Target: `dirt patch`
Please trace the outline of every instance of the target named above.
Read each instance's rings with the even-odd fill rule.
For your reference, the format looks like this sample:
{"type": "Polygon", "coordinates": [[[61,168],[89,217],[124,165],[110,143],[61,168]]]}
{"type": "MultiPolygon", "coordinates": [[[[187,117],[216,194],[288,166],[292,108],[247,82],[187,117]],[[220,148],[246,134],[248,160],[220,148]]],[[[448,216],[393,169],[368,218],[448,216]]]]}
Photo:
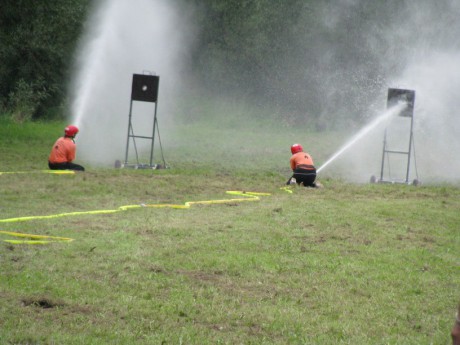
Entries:
{"type": "Polygon", "coordinates": [[[149,267],[148,270],[148,271],[156,273],[162,273],[166,274],[167,273],[166,270],[161,267],[153,265],[154,266],[149,267]]]}
{"type": "Polygon", "coordinates": [[[36,298],[25,298],[21,300],[22,304],[25,306],[32,306],[44,309],[49,309],[58,307],[62,307],[66,304],[64,302],[57,300],[53,300],[49,298],[45,297],[40,297],[36,298]]]}
{"type": "Polygon", "coordinates": [[[211,273],[200,271],[187,271],[179,270],[178,273],[181,274],[185,275],[198,281],[209,281],[216,282],[221,280],[224,273],[223,271],[216,271],[211,273]]]}

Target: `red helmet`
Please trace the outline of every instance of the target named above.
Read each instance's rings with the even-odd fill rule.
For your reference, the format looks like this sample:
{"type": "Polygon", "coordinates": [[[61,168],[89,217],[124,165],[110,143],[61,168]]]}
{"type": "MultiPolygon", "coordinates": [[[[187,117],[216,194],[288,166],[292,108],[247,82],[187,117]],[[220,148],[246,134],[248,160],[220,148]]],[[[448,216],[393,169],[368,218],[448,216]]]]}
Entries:
{"type": "Polygon", "coordinates": [[[73,125],[70,125],[65,128],[65,136],[72,137],[74,137],[79,131],[78,127],[77,127],[73,125]]]}
{"type": "Polygon", "coordinates": [[[304,151],[303,150],[302,146],[299,144],[295,144],[291,146],[291,153],[294,154],[300,152],[304,151]]]}

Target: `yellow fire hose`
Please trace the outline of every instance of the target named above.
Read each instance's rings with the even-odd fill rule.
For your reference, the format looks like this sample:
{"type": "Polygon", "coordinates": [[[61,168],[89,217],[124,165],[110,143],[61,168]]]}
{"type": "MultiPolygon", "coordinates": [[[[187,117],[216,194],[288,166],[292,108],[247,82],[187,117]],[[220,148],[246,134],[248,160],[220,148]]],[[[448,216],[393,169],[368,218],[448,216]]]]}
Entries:
{"type": "MultiPolygon", "coordinates": [[[[136,208],[150,207],[151,208],[164,208],[187,209],[194,205],[202,205],[219,204],[260,200],[260,196],[269,196],[270,193],[249,192],[241,191],[227,191],[226,194],[242,196],[244,198],[236,198],[215,200],[199,201],[189,201],[182,204],[151,204],[129,205],[122,206],[117,209],[111,210],[101,210],[85,211],[62,213],[53,215],[37,216],[30,216],[4,219],[0,219],[0,223],[16,222],[64,217],[89,214],[109,214],[136,208]]],[[[0,231],[0,233],[17,237],[28,238],[31,240],[3,240],[6,242],[14,244],[46,244],[52,242],[69,242],[74,240],[70,238],[60,237],[40,235],[25,234],[14,232],[4,231],[0,231]]]]}
{"type": "Polygon", "coordinates": [[[26,234],[14,232],[4,231],[0,231],[1,234],[3,234],[15,237],[23,238],[27,238],[30,240],[2,240],[6,242],[13,244],[45,244],[53,242],[70,242],[74,240],[71,238],[42,235],[26,234]]]}
{"type": "MultiPolygon", "coordinates": [[[[35,172],[42,173],[46,173],[60,175],[64,175],[75,174],[75,172],[70,170],[41,170],[35,172]]],[[[0,172],[0,175],[5,174],[28,174],[32,172],[28,171],[17,171],[15,172],[0,172]]]]}
{"type": "MultiPolygon", "coordinates": [[[[82,211],[62,213],[53,215],[37,216],[30,216],[4,219],[0,219],[0,223],[15,222],[34,220],[57,218],[62,217],[92,214],[109,214],[136,208],[150,207],[151,208],[164,208],[187,209],[194,205],[202,205],[219,204],[260,200],[260,196],[269,196],[270,193],[251,192],[239,191],[228,191],[225,193],[232,195],[243,196],[243,198],[237,198],[216,200],[198,201],[189,201],[182,204],[151,204],[129,205],[122,206],[117,209],[109,210],[104,210],[82,211]]],[[[43,235],[25,234],[16,232],[4,231],[0,230],[0,234],[4,234],[10,236],[22,238],[27,238],[30,240],[2,240],[12,244],[47,244],[53,242],[70,242],[74,240],[72,238],[60,237],[43,235]]],[[[42,170],[37,172],[56,174],[75,174],[75,171],[65,170],[42,170]]],[[[5,174],[30,173],[25,171],[23,172],[0,172],[0,175],[5,174]]],[[[287,192],[292,193],[291,187],[283,187],[281,189],[287,192]]]]}
{"type": "MultiPolygon", "coordinates": [[[[47,244],[53,242],[70,242],[74,240],[71,238],[60,237],[43,235],[27,234],[20,233],[0,230],[0,233],[10,236],[22,238],[27,238],[30,240],[2,240],[6,242],[13,244],[47,244]]],[[[40,170],[34,172],[43,173],[53,174],[60,175],[64,175],[75,174],[75,172],[70,170],[40,170]]],[[[14,172],[0,172],[0,175],[7,174],[28,174],[32,171],[16,171],[14,172]]],[[[35,219],[35,217],[23,217],[25,218],[35,219]]],[[[23,220],[29,220],[25,219],[23,220]]]]}

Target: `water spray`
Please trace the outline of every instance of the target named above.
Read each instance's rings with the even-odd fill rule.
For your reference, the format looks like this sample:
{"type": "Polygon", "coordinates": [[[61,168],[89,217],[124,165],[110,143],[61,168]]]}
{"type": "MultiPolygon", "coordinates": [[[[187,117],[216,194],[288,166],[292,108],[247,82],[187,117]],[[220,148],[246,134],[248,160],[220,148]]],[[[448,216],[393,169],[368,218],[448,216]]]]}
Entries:
{"type": "MultiPolygon", "coordinates": [[[[121,166],[126,160],[121,157],[126,149],[126,125],[129,108],[130,83],[134,72],[155,71],[155,75],[165,76],[162,80],[161,100],[162,104],[160,112],[164,114],[172,114],[168,109],[172,107],[184,84],[182,70],[191,42],[185,39],[190,34],[184,30],[189,24],[184,12],[175,1],[165,0],[138,0],[134,1],[114,0],[94,1],[94,7],[90,8],[88,21],[85,25],[86,31],[79,47],[69,98],[72,102],[71,107],[71,122],[80,128],[78,147],[78,158],[92,166],[112,166],[118,159],[121,166]]],[[[151,105],[140,102],[133,106],[133,111],[136,115],[133,124],[136,136],[153,137],[151,105]]],[[[136,144],[142,159],[145,151],[153,149],[150,141],[137,138],[136,144]]],[[[137,158],[135,166],[144,167],[144,162],[137,164],[137,158]]],[[[148,167],[154,166],[153,162],[147,162],[148,167]]],[[[134,148],[131,142],[130,149],[134,148]]]]}
{"type": "MultiPolygon", "coordinates": [[[[84,54],[79,58],[84,61],[80,61],[81,67],[76,82],[75,98],[72,105],[72,121],[77,127],[81,127],[84,115],[88,112],[88,104],[94,90],[94,88],[101,76],[94,72],[103,69],[105,51],[107,50],[107,42],[109,42],[113,31],[113,26],[116,25],[111,18],[116,15],[114,3],[108,3],[106,9],[104,7],[105,15],[100,17],[101,19],[95,28],[96,35],[84,49],[84,54]]],[[[103,10],[100,7],[99,11],[103,10]]]]}
{"type": "Polygon", "coordinates": [[[335,153],[321,166],[317,169],[317,173],[321,172],[327,166],[334,161],[346,151],[380,124],[386,120],[401,113],[407,106],[407,102],[398,102],[378,117],[372,122],[365,127],[360,131],[343,146],[335,153]]]}

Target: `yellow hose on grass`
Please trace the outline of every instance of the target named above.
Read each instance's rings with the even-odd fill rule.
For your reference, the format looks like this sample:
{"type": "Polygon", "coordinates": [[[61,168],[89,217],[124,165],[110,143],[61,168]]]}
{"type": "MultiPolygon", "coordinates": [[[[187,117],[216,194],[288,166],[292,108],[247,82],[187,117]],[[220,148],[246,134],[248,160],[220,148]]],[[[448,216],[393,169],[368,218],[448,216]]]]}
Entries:
{"type": "MultiPolygon", "coordinates": [[[[130,210],[130,209],[147,207],[154,208],[164,208],[187,209],[194,205],[202,205],[219,204],[260,200],[260,196],[269,196],[270,193],[251,192],[239,191],[227,191],[226,194],[242,196],[244,198],[236,198],[215,200],[197,201],[189,201],[182,204],[151,204],[129,205],[122,206],[117,209],[111,210],[103,210],[83,211],[62,213],[53,215],[17,217],[15,218],[1,219],[0,223],[15,222],[34,220],[47,219],[88,214],[92,215],[97,214],[107,214],[130,210]]],[[[28,238],[31,240],[3,240],[6,242],[14,244],[46,244],[52,242],[69,242],[74,240],[70,238],[27,234],[4,231],[0,231],[2,233],[11,236],[28,238]]]]}
{"type": "Polygon", "coordinates": [[[69,170],[41,170],[37,171],[25,171],[5,172],[0,172],[0,175],[5,174],[20,174],[38,173],[44,173],[60,175],[66,175],[75,174],[75,171],[69,170]]]}
{"type": "MultiPolygon", "coordinates": [[[[189,201],[182,204],[151,204],[129,205],[122,206],[117,209],[111,210],[104,210],[82,211],[62,213],[53,215],[17,217],[15,218],[1,219],[0,223],[47,219],[80,215],[109,214],[132,209],[145,207],[156,208],[188,209],[194,205],[202,205],[219,204],[252,201],[256,201],[260,200],[260,196],[269,196],[270,193],[235,191],[227,191],[226,194],[241,196],[244,198],[239,198],[199,201],[189,201]]],[[[27,238],[30,240],[2,240],[12,244],[47,244],[53,242],[70,242],[74,240],[70,238],[42,235],[27,234],[5,231],[0,231],[0,233],[10,236],[23,238],[27,238]]],[[[60,175],[76,174],[71,170],[41,170],[36,172],[46,173],[60,175]]],[[[30,173],[30,171],[17,171],[15,172],[0,172],[0,175],[5,174],[15,174],[30,173]]],[[[293,192],[288,186],[280,189],[282,189],[289,193],[293,192]]]]}
{"type": "Polygon", "coordinates": [[[0,234],[4,234],[10,236],[22,238],[27,238],[30,240],[2,240],[6,242],[13,244],[47,244],[53,242],[70,242],[74,240],[71,238],[43,235],[25,234],[16,232],[4,231],[0,231],[0,234]]]}

